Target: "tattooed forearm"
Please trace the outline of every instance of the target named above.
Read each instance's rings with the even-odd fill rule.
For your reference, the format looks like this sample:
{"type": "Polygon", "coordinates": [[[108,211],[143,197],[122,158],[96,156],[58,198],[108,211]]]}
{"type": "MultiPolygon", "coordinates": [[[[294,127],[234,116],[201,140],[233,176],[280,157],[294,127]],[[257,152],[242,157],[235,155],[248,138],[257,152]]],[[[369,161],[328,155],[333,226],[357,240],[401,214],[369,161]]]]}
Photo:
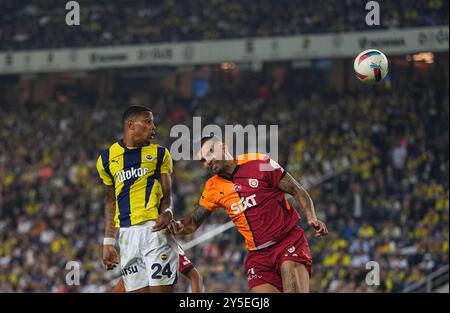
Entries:
{"type": "Polygon", "coordinates": [[[201,206],[197,206],[194,211],[192,217],[193,221],[195,224],[197,228],[202,224],[211,213],[210,211],[201,206]]]}
{"type": "Polygon", "coordinates": [[[116,237],[117,228],[116,228],[114,223],[115,207],[115,192],[114,187],[110,186],[106,186],[106,198],[105,219],[105,237],[114,238],[116,237]]]}
{"type": "Polygon", "coordinates": [[[283,191],[292,195],[300,208],[305,214],[308,219],[316,218],[313,201],[305,189],[287,172],[286,175],[279,181],[278,188],[283,191]]]}
{"type": "Polygon", "coordinates": [[[210,211],[209,211],[205,208],[201,206],[197,205],[193,213],[190,214],[181,220],[182,225],[183,223],[184,228],[183,232],[184,234],[188,234],[194,232],[206,219],[211,213],[210,211]]]}

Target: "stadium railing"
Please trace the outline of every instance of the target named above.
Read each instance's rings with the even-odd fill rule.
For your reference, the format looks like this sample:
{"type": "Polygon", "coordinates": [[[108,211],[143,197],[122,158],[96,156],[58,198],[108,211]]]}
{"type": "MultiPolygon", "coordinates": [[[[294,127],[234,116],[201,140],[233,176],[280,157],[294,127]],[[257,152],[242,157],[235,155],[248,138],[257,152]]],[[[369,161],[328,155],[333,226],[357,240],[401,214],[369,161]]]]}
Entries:
{"type": "Polygon", "coordinates": [[[436,291],[440,288],[449,283],[449,265],[446,265],[432,273],[422,280],[415,283],[406,287],[403,291],[404,293],[423,292],[430,293],[436,291]]]}

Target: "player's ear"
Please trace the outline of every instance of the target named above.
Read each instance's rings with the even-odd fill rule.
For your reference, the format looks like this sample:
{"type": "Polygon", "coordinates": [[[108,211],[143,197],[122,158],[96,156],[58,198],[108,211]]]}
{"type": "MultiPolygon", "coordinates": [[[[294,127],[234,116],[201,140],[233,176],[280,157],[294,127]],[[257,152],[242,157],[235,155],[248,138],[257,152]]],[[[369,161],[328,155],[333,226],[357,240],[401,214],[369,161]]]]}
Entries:
{"type": "Polygon", "coordinates": [[[128,129],[134,130],[134,125],[133,120],[129,119],[128,119],[126,123],[128,129]]]}

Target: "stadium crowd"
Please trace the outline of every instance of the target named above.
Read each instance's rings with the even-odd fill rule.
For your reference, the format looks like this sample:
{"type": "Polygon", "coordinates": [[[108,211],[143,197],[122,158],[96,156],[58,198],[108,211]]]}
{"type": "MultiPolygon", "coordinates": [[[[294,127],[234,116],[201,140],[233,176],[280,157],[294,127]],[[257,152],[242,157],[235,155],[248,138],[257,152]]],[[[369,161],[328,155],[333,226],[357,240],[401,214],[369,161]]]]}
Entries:
{"type": "MultiPolygon", "coordinates": [[[[304,184],[308,186],[320,218],[325,221],[331,233],[327,239],[315,240],[307,231],[314,259],[311,290],[318,292],[398,292],[448,263],[449,196],[448,179],[448,84],[438,67],[426,73],[415,73],[409,80],[399,81],[393,89],[387,85],[349,90],[341,94],[319,83],[310,88],[303,88],[308,78],[293,70],[282,85],[262,84],[261,74],[251,73],[253,79],[230,85],[211,82],[211,89],[205,96],[182,99],[168,91],[148,91],[147,104],[153,109],[158,125],[158,139],[161,144],[170,146],[169,132],[171,125],[192,123],[192,116],[202,116],[204,124],[279,124],[279,162],[304,184]],[[372,260],[378,262],[381,269],[381,286],[369,286],[365,284],[366,263],[372,260]],[[328,177],[319,183],[320,177],[328,177]]],[[[121,135],[120,115],[126,106],[135,102],[133,95],[122,97],[114,95],[101,99],[81,84],[71,88],[56,88],[48,101],[38,102],[19,89],[19,83],[10,83],[1,94],[0,139],[0,292],[108,292],[119,271],[105,272],[101,260],[103,232],[104,191],[94,168],[98,153],[121,135]],[[65,268],[69,261],[80,262],[80,285],[68,285],[65,278],[71,267],[65,268]]],[[[248,290],[243,265],[245,254],[243,240],[233,228],[224,233],[185,252],[203,276],[207,292],[242,292],[248,290]]],[[[175,216],[181,217],[194,207],[200,193],[198,181],[208,178],[199,164],[193,161],[177,161],[174,165],[174,190],[175,216]]],[[[216,212],[192,237],[180,238],[181,245],[229,220],[223,212],[216,212]]],[[[182,280],[176,289],[181,292],[189,291],[188,283],[182,280]]]]}
{"type": "MultiPolygon", "coordinates": [[[[197,40],[255,37],[259,36],[351,31],[369,29],[364,18],[369,11],[365,9],[365,1],[355,0],[339,1],[317,0],[305,0],[301,1],[289,0],[278,1],[274,0],[255,1],[249,0],[203,0],[191,1],[157,0],[149,1],[143,0],[95,1],[79,0],[80,8],[80,26],[66,26],[66,15],[69,11],[65,9],[66,2],[55,0],[42,1],[36,0],[2,0],[0,22],[0,51],[11,50],[71,47],[104,46],[197,40]]],[[[382,24],[376,28],[389,28],[443,25],[448,25],[448,0],[422,0],[418,1],[400,0],[385,0],[380,7],[382,24]]]]}

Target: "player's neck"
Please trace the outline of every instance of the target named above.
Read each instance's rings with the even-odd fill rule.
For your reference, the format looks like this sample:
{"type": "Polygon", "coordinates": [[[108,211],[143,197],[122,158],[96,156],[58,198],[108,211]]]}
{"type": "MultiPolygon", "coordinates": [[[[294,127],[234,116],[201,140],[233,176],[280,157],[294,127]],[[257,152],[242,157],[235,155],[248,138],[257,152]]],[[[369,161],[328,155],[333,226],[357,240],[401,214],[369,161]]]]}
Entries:
{"type": "Polygon", "coordinates": [[[143,143],[139,143],[134,140],[132,139],[134,138],[125,135],[123,139],[123,143],[128,149],[132,149],[144,146],[145,145],[147,144],[143,143]]]}
{"type": "Polygon", "coordinates": [[[229,177],[232,176],[237,166],[237,164],[236,160],[232,159],[233,160],[228,160],[226,161],[224,170],[222,174],[229,177]]]}

